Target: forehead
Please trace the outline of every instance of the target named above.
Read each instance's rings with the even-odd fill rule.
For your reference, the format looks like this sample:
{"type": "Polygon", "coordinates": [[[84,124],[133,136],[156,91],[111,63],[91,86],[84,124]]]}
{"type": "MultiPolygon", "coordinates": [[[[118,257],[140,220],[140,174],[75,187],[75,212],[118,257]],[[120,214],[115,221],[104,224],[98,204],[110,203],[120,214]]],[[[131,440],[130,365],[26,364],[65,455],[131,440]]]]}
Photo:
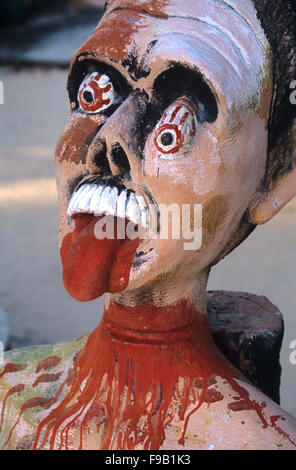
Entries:
{"type": "Polygon", "coordinates": [[[252,97],[257,97],[262,81],[270,71],[268,65],[269,45],[260,24],[251,0],[187,0],[183,3],[178,0],[137,1],[125,0],[110,0],[106,13],[91,37],[78,52],[92,52],[100,59],[106,59],[123,65],[132,59],[143,65],[155,75],[170,63],[182,63],[198,69],[224,100],[228,108],[241,105],[243,100],[249,102],[252,97]]]}
{"type": "MultiPolygon", "coordinates": [[[[255,8],[251,0],[187,0],[183,1],[177,0],[110,0],[107,2],[108,8],[108,12],[121,9],[128,9],[140,12],[144,12],[156,17],[166,18],[174,16],[192,18],[201,18],[204,16],[214,17],[224,12],[232,13],[233,17],[237,16],[251,28],[265,47],[268,45],[259,21],[257,17],[255,8]]],[[[220,17],[220,22],[223,23],[225,19],[220,17]]]]}

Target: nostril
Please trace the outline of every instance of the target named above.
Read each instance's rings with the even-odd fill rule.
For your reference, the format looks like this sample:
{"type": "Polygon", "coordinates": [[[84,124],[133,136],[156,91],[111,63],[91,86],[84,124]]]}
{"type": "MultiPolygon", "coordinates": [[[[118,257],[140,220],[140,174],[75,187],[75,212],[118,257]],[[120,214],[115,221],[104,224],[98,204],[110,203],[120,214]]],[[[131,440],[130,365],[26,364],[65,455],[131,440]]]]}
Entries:
{"type": "Polygon", "coordinates": [[[128,158],[124,150],[120,144],[119,143],[115,143],[112,147],[111,154],[112,162],[115,164],[122,174],[129,173],[130,173],[130,166],[128,158]]]}
{"type": "Polygon", "coordinates": [[[98,172],[103,173],[111,174],[111,171],[109,163],[107,156],[107,149],[105,141],[101,140],[99,140],[98,142],[97,140],[95,147],[93,148],[93,152],[91,158],[91,167],[93,172],[98,173],[98,172]]]}

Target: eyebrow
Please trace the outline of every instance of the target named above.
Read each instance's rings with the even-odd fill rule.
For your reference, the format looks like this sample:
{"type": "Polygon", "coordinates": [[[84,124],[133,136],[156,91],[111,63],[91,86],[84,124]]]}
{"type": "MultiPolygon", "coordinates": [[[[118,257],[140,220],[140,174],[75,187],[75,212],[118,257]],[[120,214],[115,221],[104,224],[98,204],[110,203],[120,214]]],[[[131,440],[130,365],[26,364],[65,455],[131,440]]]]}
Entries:
{"type": "Polygon", "coordinates": [[[151,69],[145,62],[147,57],[153,48],[157,45],[158,39],[154,39],[150,41],[145,51],[142,55],[141,59],[139,59],[139,55],[135,45],[135,47],[122,62],[122,66],[125,68],[126,66],[130,76],[133,81],[136,81],[141,78],[146,78],[150,75],[151,69]]]}
{"type": "Polygon", "coordinates": [[[111,64],[103,59],[111,57],[103,54],[97,54],[97,52],[89,50],[83,51],[76,57],[73,64],[69,71],[68,82],[71,81],[73,75],[76,71],[78,65],[84,66],[83,63],[96,62],[100,63],[102,66],[110,68],[116,71],[121,75],[123,74],[113,66],[112,63],[116,63],[120,64],[127,69],[129,75],[132,82],[137,82],[139,79],[148,77],[151,71],[150,67],[145,64],[145,59],[149,53],[156,44],[156,40],[152,40],[148,45],[141,59],[139,61],[138,52],[136,49],[130,51],[126,58],[122,61],[114,61],[113,62],[111,58],[111,64]]]}

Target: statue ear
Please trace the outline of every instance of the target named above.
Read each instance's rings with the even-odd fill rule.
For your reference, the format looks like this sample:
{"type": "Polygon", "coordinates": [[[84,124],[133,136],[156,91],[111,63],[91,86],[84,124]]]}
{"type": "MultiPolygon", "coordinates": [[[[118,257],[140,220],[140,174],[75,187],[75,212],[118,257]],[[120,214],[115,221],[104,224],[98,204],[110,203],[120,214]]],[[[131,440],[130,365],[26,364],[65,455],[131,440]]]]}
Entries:
{"type": "Polygon", "coordinates": [[[249,211],[249,221],[254,224],[263,224],[269,220],[275,215],[292,199],[296,196],[296,167],[294,169],[279,179],[276,183],[274,187],[258,199],[254,206],[249,211]]]}
{"type": "MultiPolygon", "coordinates": [[[[249,221],[254,224],[263,224],[269,220],[275,215],[292,199],[296,196],[296,164],[294,168],[281,175],[279,178],[270,185],[270,189],[261,194],[251,205],[249,209],[249,221]]],[[[296,162],[296,151],[295,141],[296,131],[296,123],[294,125],[287,137],[286,145],[282,143],[278,150],[273,152],[281,161],[286,160],[283,158],[283,154],[289,146],[290,151],[289,154],[291,159],[296,162]],[[290,145],[292,141],[294,144],[290,145]]],[[[286,162],[286,166],[288,167],[289,162],[286,162]]]]}

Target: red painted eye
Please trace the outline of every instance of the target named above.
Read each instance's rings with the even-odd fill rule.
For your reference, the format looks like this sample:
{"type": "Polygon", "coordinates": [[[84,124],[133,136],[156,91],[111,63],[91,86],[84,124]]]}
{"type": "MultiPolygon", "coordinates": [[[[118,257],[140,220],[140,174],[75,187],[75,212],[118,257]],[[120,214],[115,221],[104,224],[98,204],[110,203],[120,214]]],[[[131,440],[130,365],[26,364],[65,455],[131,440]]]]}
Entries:
{"type": "Polygon", "coordinates": [[[87,75],[81,84],[78,93],[78,99],[79,105],[82,111],[89,113],[97,113],[102,111],[108,108],[115,100],[115,96],[114,89],[109,77],[105,74],[101,74],[97,72],[93,72],[92,74],[87,75]]]}
{"type": "Polygon", "coordinates": [[[158,130],[155,141],[156,146],[161,153],[166,154],[175,153],[179,151],[184,141],[184,137],[176,125],[168,124],[163,124],[158,130]]]}
{"type": "Polygon", "coordinates": [[[190,143],[195,132],[195,120],[193,112],[183,103],[177,103],[170,106],[157,126],[154,143],[161,154],[167,155],[185,152],[187,147],[190,143]]]}

